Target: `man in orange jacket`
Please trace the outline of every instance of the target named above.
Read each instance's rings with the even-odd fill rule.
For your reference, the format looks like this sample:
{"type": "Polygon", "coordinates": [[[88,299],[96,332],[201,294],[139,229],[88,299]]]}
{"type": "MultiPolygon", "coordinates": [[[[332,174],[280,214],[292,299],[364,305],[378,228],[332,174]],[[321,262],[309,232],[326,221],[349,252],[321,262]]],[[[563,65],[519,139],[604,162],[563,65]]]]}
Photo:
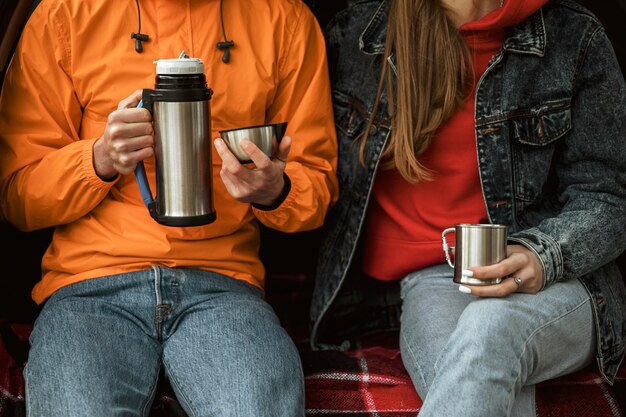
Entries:
{"type": "Polygon", "coordinates": [[[35,302],[45,303],[33,331],[26,373],[28,415],[81,416],[146,415],[161,366],[188,415],[303,416],[303,375],[296,348],[263,298],[264,270],[259,258],[259,223],[288,233],[320,227],[329,206],[337,199],[336,161],[337,153],[323,38],[312,14],[300,0],[218,0],[154,1],[44,0],[36,9],[25,27],[0,97],[0,213],[21,230],[55,227],[54,238],[42,261],[42,278],[32,291],[35,302]],[[290,124],[275,158],[269,158],[253,145],[244,148],[256,165],[241,165],[219,137],[215,142],[213,162],[213,190],[217,220],[209,225],[192,227],[165,227],[149,217],[132,173],[141,160],[155,189],[154,138],[150,112],[137,107],[140,89],[154,86],[154,60],[178,57],[183,49],[189,56],[203,59],[208,85],[214,92],[211,102],[213,139],[220,130],[286,121],[290,124]]]}

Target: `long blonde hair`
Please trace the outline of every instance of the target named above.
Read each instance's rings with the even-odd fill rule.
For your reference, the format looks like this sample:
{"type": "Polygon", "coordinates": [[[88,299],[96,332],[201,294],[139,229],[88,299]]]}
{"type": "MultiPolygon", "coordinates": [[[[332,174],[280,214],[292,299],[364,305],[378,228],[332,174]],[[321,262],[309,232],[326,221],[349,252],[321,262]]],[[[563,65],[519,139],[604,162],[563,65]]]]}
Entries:
{"type": "Polygon", "coordinates": [[[361,142],[361,161],[363,157],[365,141],[376,116],[378,104],[383,90],[387,91],[392,130],[390,140],[383,154],[383,168],[396,168],[403,178],[413,183],[431,179],[432,173],[419,162],[418,158],[429,146],[437,129],[451,117],[462,105],[469,93],[469,81],[472,69],[468,59],[469,53],[462,36],[447,16],[446,11],[439,0],[389,0],[390,6],[384,57],[395,55],[396,78],[390,69],[390,65],[383,62],[375,105],[361,142]]]}

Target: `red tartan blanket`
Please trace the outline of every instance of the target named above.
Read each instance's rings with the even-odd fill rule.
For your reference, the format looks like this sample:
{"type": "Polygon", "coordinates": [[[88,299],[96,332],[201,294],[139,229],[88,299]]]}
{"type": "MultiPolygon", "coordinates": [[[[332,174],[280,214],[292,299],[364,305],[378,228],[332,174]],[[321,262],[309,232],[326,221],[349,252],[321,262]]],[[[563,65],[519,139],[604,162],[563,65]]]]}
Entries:
{"type": "MultiPolygon", "coordinates": [[[[355,343],[352,349],[346,352],[334,351],[312,351],[302,348],[301,352],[305,374],[307,416],[398,417],[416,416],[422,403],[415,391],[402,363],[397,345],[397,333],[387,333],[367,337],[355,343]]],[[[612,387],[603,381],[598,372],[593,368],[540,384],[536,391],[538,417],[621,417],[626,415],[626,364],[612,387]]],[[[6,323],[0,323],[0,417],[24,417],[24,383],[22,371],[28,348],[27,341],[31,326],[10,326],[6,323]]],[[[178,404],[168,384],[162,377],[150,417],[185,417],[184,412],[178,404]]]]}
{"type": "MultiPolygon", "coordinates": [[[[422,403],[404,369],[397,344],[397,333],[390,333],[364,339],[348,352],[327,351],[321,352],[302,352],[305,374],[307,415],[341,416],[394,417],[416,416],[422,403]]],[[[624,364],[613,387],[605,382],[595,368],[590,368],[565,377],[545,382],[536,387],[537,417],[617,417],[626,416],[626,366],[624,364]]]]}

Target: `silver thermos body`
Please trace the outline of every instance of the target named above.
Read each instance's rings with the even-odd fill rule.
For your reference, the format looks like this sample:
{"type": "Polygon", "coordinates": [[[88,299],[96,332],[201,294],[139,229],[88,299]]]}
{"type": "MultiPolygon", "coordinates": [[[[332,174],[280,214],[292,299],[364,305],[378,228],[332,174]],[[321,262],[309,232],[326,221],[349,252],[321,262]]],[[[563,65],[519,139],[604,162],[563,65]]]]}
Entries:
{"type": "Polygon", "coordinates": [[[152,113],[154,128],[154,145],[156,169],[156,197],[147,203],[150,214],[157,222],[170,226],[196,226],[210,223],[216,220],[213,196],[212,169],[211,122],[210,101],[212,92],[207,86],[202,63],[199,59],[191,58],[157,60],[157,71],[155,89],[143,89],[142,105],[152,113]]]}

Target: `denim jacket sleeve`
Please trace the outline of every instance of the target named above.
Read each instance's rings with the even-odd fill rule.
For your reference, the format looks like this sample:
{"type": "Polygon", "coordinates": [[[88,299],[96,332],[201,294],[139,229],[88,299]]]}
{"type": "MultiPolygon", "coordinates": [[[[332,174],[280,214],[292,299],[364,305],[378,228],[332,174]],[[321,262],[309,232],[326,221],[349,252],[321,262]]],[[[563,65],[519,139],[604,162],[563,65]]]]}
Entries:
{"type": "Polygon", "coordinates": [[[553,159],[553,168],[557,182],[558,203],[562,208],[557,216],[545,219],[535,227],[513,234],[510,240],[524,245],[536,253],[542,263],[544,275],[544,287],[554,282],[579,277],[588,273],[617,257],[626,247],[626,86],[610,43],[602,27],[598,26],[587,34],[588,41],[580,53],[576,74],[572,84],[571,120],[573,126],[553,159]]]}

